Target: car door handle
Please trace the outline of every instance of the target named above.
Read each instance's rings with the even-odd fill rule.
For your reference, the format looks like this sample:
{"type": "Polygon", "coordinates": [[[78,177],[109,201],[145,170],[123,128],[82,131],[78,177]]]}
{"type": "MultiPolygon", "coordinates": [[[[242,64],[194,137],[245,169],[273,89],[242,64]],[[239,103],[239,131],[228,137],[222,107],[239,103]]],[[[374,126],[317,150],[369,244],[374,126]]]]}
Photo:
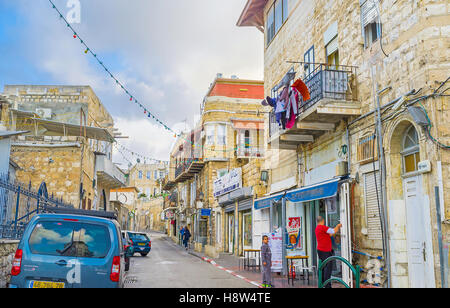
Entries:
{"type": "Polygon", "coordinates": [[[56,265],[63,266],[67,266],[67,261],[63,260],[58,260],[60,261],[55,262],[56,265]]]}

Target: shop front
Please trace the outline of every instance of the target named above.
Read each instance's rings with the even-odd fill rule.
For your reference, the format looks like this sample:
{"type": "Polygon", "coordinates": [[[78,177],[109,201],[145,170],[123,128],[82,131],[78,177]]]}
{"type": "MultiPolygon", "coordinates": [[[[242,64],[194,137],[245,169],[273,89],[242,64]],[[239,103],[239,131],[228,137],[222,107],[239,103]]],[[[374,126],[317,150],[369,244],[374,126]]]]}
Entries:
{"type": "Polygon", "coordinates": [[[252,208],[253,200],[251,187],[243,187],[224,195],[220,196],[218,200],[219,205],[223,208],[224,216],[224,244],[223,242],[224,251],[230,253],[237,255],[243,255],[243,249],[247,249],[252,248],[252,208]]]}
{"type": "MultiPolygon", "coordinates": [[[[285,256],[308,256],[307,267],[318,266],[315,231],[316,225],[316,218],[320,216],[324,217],[328,226],[334,227],[339,223],[348,223],[348,183],[343,179],[337,178],[328,181],[288,191],[256,200],[254,204],[255,229],[260,228],[265,230],[254,230],[260,233],[270,233],[281,231],[283,236],[283,249],[282,253],[283,273],[286,274],[285,256]]],[[[343,228],[341,234],[333,238],[333,246],[334,254],[352,260],[347,241],[343,241],[342,238],[348,239],[347,229],[343,228]]],[[[335,262],[332,275],[343,278],[341,265],[335,262]]],[[[344,275],[346,280],[349,274],[345,271],[344,275]]]]}

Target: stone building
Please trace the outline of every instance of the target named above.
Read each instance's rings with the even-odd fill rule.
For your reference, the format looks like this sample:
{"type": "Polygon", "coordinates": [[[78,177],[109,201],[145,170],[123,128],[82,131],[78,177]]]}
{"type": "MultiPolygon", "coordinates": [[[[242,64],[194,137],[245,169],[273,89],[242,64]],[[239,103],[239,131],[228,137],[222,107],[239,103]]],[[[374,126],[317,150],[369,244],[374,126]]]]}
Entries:
{"type": "MultiPolygon", "coordinates": [[[[447,123],[450,119],[448,97],[441,94],[448,89],[450,29],[448,1],[345,0],[341,1],[308,0],[248,0],[237,25],[255,27],[264,33],[264,66],[265,96],[276,98],[283,87],[301,79],[310,92],[310,98],[301,100],[295,125],[291,130],[280,129],[272,114],[266,120],[268,131],[266,136],[269,147],[265,168],[270,169],[268,197],[255,201],[254,210],[261,219],[264,231],[269,232],[280,226],[285,231],[290,218],[300,217],[300,231],[303,243],[293,250],[285,250],[283,254],[305,254],[310,257],[308,265],[317,266],[314,232],[316,216],[321,214],[333,228],[340,221],[344,226],[334,245],[335,253],[366,269],[363,278],[367,283],[392,287],[421,287],[448,286],[448,244],[450,240],[449,205],[450,183],[446,180],[450,175],[450,135],[447,123]]],[[[351,284],[351,275],[346,266],[338,265],[332,274],[351,284]]]]}
{"type": "Polygon", "coordinates": [[[9,104],[2,104],[2,120],[9,130],[25,130],[29,132],[18,137],[11,144],[11,157],[20,167],[16,174],[17,180],[24,183],[30,183],[36,190],[44,180],[49,190],[66,202],[85,209],[110,209],[109,200],[109,192],[111,188],[125,186],[125,174],[111,162],[113,144],[114,140],[114,120],[89,86],[62,86],[6,85],[3,93],[9,104]]]}
{"type": "Polygon", "coordinates": [[[114,208],[117,212],[119,220],[124,230],[137,231],[138,229],[137,219],[138,205],[139,201],[138,196],[139,190],[135,187],[121,187],[119,188],[115,188],[110,190],[110,201],[114,206],[114,208]]]}
{"type": "Polygon", "coordinates": [[[137,209],[138,219],[138,228],[143,231],[151,229],[161,231],[164,229],[160,219],[163,208],[164,199],[162,187],[162,181],[168,172],[168,162],[157,162],[153,163],[138,163],[129,170],[128,181],[128,185],[131,186],[136,187],[138,191],[137,209]]]}
{"type": "Polygon", "coordinates": [[[171,164],[174,168],[173,177],[165,184],[165,188],[171,187],[171,193],[176,192],[177,196],[174,200],[177,208],[173,231],[178,231],[181,226],[187,225],[194,237],[195,249],[212,256],[224,251],[237,254],[241,253],[244,246],[251,246],[252,234],[251,206],[254,196],[264,194],[264,185],[259,184],[261,161],[265,154],[264,131],[264,117],[260,103],[263,97],[263,82],[233,78],[228,79],[218,75],[210,87],[201,106],[201,119],[195,128],[178,139],[171,152],[171,164]],[[231,178],[230,174],[234,174],[237,181],[225,180],[231,178]],[[217,182],[220,177],[221,183],[217,182]]]}

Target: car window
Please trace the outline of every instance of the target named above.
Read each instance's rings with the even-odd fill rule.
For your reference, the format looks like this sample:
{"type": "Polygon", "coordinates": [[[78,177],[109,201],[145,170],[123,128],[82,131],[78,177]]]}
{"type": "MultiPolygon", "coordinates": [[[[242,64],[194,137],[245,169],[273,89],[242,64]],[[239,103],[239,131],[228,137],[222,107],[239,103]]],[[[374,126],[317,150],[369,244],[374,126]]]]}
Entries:
{"type": "Polygon", "coordinates": [[[76,257],[103,258],[107,255],[111,247],[110,236],[108,228],[104,226],[93,224],[62,221],[44,221],[37,223],[29,238],[29,246],[32,253],[37,254],[63,256],[76,257]]]}
{"type": "Polygon", "coordinates": [[[75,227],[75,223],[69,222],[46,221],[37,223],[32,232],[28,241],[31,252],[35,254],[54,255],[61,255],[75,257],[76,255],[75,250],[67,250],[66,248],[70,246],[73,240],[73,232],[75,227]]]}
{"type": "Polygon", "coordinates": [[[149,239],[147,235],[146,234],[130,233],[129,232],[129,236],[132,240],[145,241],[149,241],[149,239]]]}

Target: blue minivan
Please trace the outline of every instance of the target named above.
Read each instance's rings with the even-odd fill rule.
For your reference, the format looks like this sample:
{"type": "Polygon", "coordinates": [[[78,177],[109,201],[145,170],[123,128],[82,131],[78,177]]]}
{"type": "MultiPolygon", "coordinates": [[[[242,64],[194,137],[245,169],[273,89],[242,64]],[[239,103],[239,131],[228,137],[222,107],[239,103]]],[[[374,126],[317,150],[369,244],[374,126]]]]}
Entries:
{"type": "Polygon", "coordinates": [[[146,233],[130,231],[126,231],[128,234],[133,249],[132,253],[140,253],[142,257],[143,256],[145,257],[151,250],[151,241],[149,237],[146,233]]]}
{"type": "Polygon", "coordinates": [[[40,214],[33,217],[26,228],[15,255],[12,265],[10,287],[15,288],[116,288],[124,286],[125,255],[120,227],[115,219],[82,215],[62,214],[40,214]]]}

